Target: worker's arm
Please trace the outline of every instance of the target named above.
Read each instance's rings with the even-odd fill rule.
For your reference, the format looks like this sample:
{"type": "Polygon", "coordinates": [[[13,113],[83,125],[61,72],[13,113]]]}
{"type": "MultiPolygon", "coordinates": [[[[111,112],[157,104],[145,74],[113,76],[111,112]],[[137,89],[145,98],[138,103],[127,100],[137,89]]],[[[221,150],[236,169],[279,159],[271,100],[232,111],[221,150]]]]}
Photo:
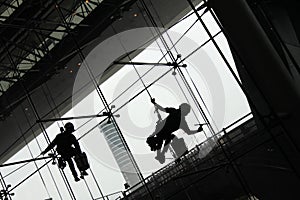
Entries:
{"type": "Polygon", "coordinates": [[[184,120],[183,120],[180,125],[180,128],[184,131],[189,135],[192,135],[202,131],[203,129],[201,125],[197,130],[191,130],[188,125],[186,121],[184,120]]]}
{"type": "Polygon", "coordinates": [[[156,103],[154,98],[152,98],[151,101],[158,109],[164,112],[166,112],[166,109],[160,105],[156,103]]]}
{"type": "Polygon", "coordinates": [[[81,149],[78,141],[74,135],[73,136],[73,144],[76,150],[76,152],[81,153],[81,149]]]}
{"type": "Polygon", "coordinates": [[[55,138],[48,146],[45,150],[41,152],[42,155],[46,154],[46,153],[55,147],[56,145],[57,138],[55,138]]]}

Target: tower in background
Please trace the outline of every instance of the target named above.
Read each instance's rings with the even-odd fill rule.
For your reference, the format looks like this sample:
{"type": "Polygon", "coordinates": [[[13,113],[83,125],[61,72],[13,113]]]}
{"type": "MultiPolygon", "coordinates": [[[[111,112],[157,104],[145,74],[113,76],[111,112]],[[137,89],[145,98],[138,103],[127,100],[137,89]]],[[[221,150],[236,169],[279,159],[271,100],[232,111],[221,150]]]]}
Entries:
{"type": "Polygon", "coordinates": [[[119,167],[126,182],[130,186],[132,186],[140,182],[140,179],[135,169],[133,164],[130,159],[130,157],[127,151],[126,150],[124,145],[113,123],[109,123],[103,122],[103,123],[99,125],[100,130],[104,135],[106,141],[116,161],[116,162],[119,167]]]}

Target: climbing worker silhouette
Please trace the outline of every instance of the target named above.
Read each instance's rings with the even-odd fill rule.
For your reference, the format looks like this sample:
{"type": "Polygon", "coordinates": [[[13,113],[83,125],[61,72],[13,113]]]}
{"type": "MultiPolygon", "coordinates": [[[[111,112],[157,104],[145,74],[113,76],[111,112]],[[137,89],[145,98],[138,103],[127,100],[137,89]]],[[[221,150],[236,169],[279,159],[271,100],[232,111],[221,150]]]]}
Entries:
{"type": "MultiPolygon", "coordinates": [[[[67,162],[74,178],[76,182],[80,180],[75,169],[74,164],[72,159],[74,156],[78,156],[82,154],[81,149],[78,142],[76,138],[76,137],[71,133],[75,131],[74,127],[72,123],[68,122],[69,123],[66,123],[64,127],[64,131],[61,127],[61,133],[58,134],[55,138],[44,151],[40,152],[43,156],[45,154],[56,146],[57,146],[56,150],[59,155],[61,155],[61,158],[59,158],[58,163],[59,167],[63,169],[65,166],[65,161],[67,162]]],[[[82,176],[88,175],[86,171],[85,170],[81,170],[79,169],[81,173],[82,176]]],[[[78,163],[77,166],[78,168],[78,163]]]]}
{"type": "Polygon", "coordinates": [[[174,108],[170,107],[164,108],[158,104],[156,103],[154,98],[152,98],[151,101],[158,109],[169,114],[165,119],[158,122],[156,128],[156,129],[153,134],[148,137],[146,142],[150,147],[152,152],[153,151],[157,151],[157,155],[156,158],[160,163],[164,163],[165,159],[165,153],[167,152],[168,148],[168,144],[173,140],[175,136],[173,133],[179,129],[181,129],[187,133],[189,135],[195,134],[195,133],[200,132],[204,129],[201,127],[205,124],[200,124],[199,128],[196,130],[190,130],[190,129],[185,119],[185,116],[189,113],[191,108],[189,104],[185,103],[182,103],[179,107],[179,109],[174,108]],[[164,146],[162,150],[161,149],[163,142],[164,146]]]}

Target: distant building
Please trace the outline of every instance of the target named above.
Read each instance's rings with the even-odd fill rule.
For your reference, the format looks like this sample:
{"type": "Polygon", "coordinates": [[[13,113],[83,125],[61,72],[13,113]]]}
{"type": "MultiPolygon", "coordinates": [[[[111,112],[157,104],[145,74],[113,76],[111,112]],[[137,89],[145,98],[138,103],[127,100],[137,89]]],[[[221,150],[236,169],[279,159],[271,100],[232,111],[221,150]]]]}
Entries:
{"type": "Polygon", "coordinates": [[[103,132],[104,136],[113,155],[121,171],[126,182],[127,183],[131,186],[132,186],[140,182],[140,179],[138,175],[135,170],[134,166],[130,159],[129,155],[126,150],[116,129],[113,123],[107,123],[103,122],[99,127],[101,132],[103,132]]]}

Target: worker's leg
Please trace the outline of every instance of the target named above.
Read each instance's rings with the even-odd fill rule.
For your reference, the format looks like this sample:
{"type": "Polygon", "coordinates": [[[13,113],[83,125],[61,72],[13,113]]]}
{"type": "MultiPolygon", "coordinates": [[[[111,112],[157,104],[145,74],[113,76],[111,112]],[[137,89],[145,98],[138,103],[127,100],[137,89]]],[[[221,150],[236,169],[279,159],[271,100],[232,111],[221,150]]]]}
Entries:
{"type": "Polygon", "coordinates": [[[175,136],[174,134],[170,134],[165,140],[164,145],[162,152],[163,154],[166,153],[169,147],[169,145],[172,140],[175,136]]]}
{"type": "Polygon", "coordinates": [[[80,179],[79,180],[78,175],[75,168],[73,161],[71,157],[67,158],[65,158],[65,159],[68,164],[73,176],[75,180],[75,181],[79,181],[80,179]]]}

